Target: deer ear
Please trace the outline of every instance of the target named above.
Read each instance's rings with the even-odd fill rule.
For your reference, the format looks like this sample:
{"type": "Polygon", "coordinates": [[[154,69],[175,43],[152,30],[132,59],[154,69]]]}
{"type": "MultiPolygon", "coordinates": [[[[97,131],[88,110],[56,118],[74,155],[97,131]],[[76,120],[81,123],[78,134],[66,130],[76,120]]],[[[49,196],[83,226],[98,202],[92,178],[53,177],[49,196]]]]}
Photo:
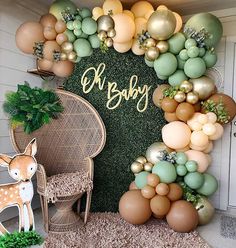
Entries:
{"type": "Polygon", "coordinates": [[[0,166],[7,167],[8,167],[8,166],[10,163],[12,159],[12,157],[2,154],[0,154],[0,166]]]}
{"type": "Polygon", "coordinates": [[[31,156],[35,156],[35,155],[37,152],[37,145],[35,137],[27,146],[24,152],[25,155],[31,156]]]}

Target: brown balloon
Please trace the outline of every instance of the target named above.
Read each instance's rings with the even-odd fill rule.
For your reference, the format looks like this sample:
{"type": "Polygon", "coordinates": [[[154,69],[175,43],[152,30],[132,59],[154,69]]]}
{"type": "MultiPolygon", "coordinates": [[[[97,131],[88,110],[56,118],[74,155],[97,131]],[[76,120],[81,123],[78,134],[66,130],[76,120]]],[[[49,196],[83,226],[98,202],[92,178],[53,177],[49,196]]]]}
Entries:
{"type": "Polygon", "coordinates": [[[56,52],[60,52],[61,50],[60,46],[58,45],[56,41],[46,41],[43,48],[43,55],[45,59],[49,60],[54,61],[54,53],[56,52]]]}
{"type": "Polygon", "coordinates": [[[201,110],[201,102],[199,102],[193,105],[195,110],[195,112],[200,112],[201,110]]]}
{"type": "Polygon", "coordinates": [[[132,182],[131,182],[129,186],[129,190],[134,190],[138,189],[138,188],[135,183],[135,181],[134,181],[132,182]]]}
{"type": "Polygon", "coordinates": [[[70,76],[73,72],[74,68],[74,63],[71,62],[67,60],[63,61],[59,61],[54,63],[52,70],[56,76],[61,77],[66,77],[70,76]]]}
{"type": "Polygon", "coordinates": [[[151,216],[152,212],[150,208],[150,200],[147,199],[143,197],[140,190],[132,190],[125,193],[124,193],[119,202],[119,212],[122,218],[124,219],[128,222],[132,224],[142,224],[146,222],[151,216]]]}
{"type": "Polygon", "coordinates": [[[182,188],[179,184],[175,183],[171,183],[167,186],[169,186],[169,194],[168,192],[167,196],[170,201],[174,201],[178,200],[182,198],[183,192],[182,188]]]}
{"type": "Polygon", "coordinates": [[[55,29],[57,33],[63,33],[67,28],[65,22],[61,20],[58,20],[55,25],[55,29]]]}
{"type": "Polygon", "coordinates": [[[156,194],[155,189],[152,187],[148,185],[144,186],[141,190],[142,196],[148,199],[149,199],[153,198],[156,194]]]}
{"type": "Polygon", "coordinates": [[[44,27],[44,31],[43,33],[46,40],[55,40],[57,35],[57,34],[54,28],[50,27],[44,27]]]}
{"type": "Polygon", "coordinates": [[[54,15],[47,13],[49,14],[46,14],[42,16],[41,17],[39,22],[45,27],[50,27],[54,28],[57,21],[56,17],[54,15]]]}
{"type": "Polygon", "coordinates": [[[41,59],[37,61],[38,68],[45,71],[51,71],[53,66],[53,62],[49,60],[43,59],[41,59]]]}
{"type": "Polygon", "coordinates": [[[159,215],[166,215],[168,212],[170,208],[170,200],[165,196],[156,195],[156,196],[151,199],[150,204],[151,209],[154,214],[159,215]]]}
{"type": "Polygon", "coordinates": [[[160,183],[156,186],[156,190],[155,188],[157,194],[160,195],[162,195],[163,196],[168,194],[169,190],[169,188],[167,184],[165,183],[160,183]]]}
{"type": "Polygon", "coordinates": [[[197,211],[192,204],[184,200],[179,200],[172,203],[171,206],[170,210],[167,215],[166,218],[169,225],[174,231],[179,232],[189,232],[193,230],[197,227],[198,223],[198,215],[197,211]]]}
{"type": "Polygon", "coordinates": [[[149,175],[148,173],[147,180],[147,184],[153,187],[155,187],[159,184],[160,180],[160,178],[155,174],[150,173],[149,175]]]}
{"type": "Polygon", "coordinates": [[[153,213],[154,214],[152,214],[154,218],[158,219],[162,219],[166,216],[164,215],[157,215],[153,213]]]}
{"type": "Polygon", "coordinates": [[[195,112],[195,110],[192,104],[185,102],[181,103],[180,103],[176,109],[176,115],[178,119],[183,121],[185,122],[190,119],[191,119],[195,112]]]}
{"type": "Polygon", "coordinates": [[[168,97],[164,97],[166,98],[163,98],[161,105],[162,110],[166,112],[171,113],[175,112],[175,111],[178,106],[178,102],[174,100],[175,99],[168,97]]]}
{"type": "Polygon", "coordinates": [[[57,35],[56,38],[56,42],[60,45],[61,45],[65,42],[68,41],[68,37],[63,33],[61,33],[57,35]]]}
{"type": "Polygon", "coordinates": [[[170,85],[166,84],[161,84],[163,85],[159,85],[154,91],[152,99],[153,99],[153,103],[158,107],[161,107],[161,103],[164,97],[163,92],[166,89],[170,87],[170,85]]]}
{"type": "Polygon", "coordinates": [[[164,117],[167,122],[178,121],[179,119],[177,117],[175,112],[170,113],[166,112],[164,113],[164,117]]]}
{"type": "Polygon", "coordinates": [[[40,23],[36,22],[25,22],[17,29],[15,38],[17,47],[23,52],[28,54],[32,54],[34,53],[34,49],[33,48],[37,42],[41,42],[45,40],[43,33],[43,27],[40,23]]]}

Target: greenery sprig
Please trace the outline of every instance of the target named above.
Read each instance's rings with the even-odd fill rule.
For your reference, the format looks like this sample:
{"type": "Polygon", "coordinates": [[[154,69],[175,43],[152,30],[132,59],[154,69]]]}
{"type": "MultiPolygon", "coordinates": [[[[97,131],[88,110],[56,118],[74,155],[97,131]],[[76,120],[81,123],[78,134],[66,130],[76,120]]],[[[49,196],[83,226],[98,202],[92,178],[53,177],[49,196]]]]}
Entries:
{"type": "Polygon", "coordinates": [[[23,126],[26,133],[30,133],[38,129],[45,124],[49,123],[52,118],[57,118],[59,114],[63,111],[63,106],[61,105],[59,97],[57,96],[55,92],[35,87],[36,88],[31,88],[27,82],[23,85],[18,85],[17,92],[10,92],[6,94],[6,100],[3,105],[3,108],[6,113],[9,114],[11,124],[14,129],[18,126],[23,126]]]}
{"type": "Polygon", "coordinates": [[[33,245],[40,245],[43,243],[43,239],[39,234],[34,231],[31,231],[27,232],[16,232],[9,234],[3,235],[5,236],[0,236],[0,248],[27,248],[33,245]]]}
{"type": "Polygon", "coordinates": [[[171,86],[169,87],[165,89],[164,88],[163,95],[166,97],[174,98],[174,97],[179,90],[179,87],[177,86],[173,87],[175,86],[171,86]]]}
{"type": "Polygon", "coordinates": [[[197,204],[201,196],[195,191],[189,187],[183,182],[179,182],[179,183],[183,190],[183,199],[190,202],[194,204],[194,205],[197,204]]]}
{"type": "Polygon", "coordinates": [[[206,112],[211,112],[215,113],[217,117],[217,121],[222,123],[227,124],[229,121],[230,117],[228,113],[222,100],[222,99],[217,103],[212,100],[208,100],[201,103],[203,108],[205,111],[206,112]]]}

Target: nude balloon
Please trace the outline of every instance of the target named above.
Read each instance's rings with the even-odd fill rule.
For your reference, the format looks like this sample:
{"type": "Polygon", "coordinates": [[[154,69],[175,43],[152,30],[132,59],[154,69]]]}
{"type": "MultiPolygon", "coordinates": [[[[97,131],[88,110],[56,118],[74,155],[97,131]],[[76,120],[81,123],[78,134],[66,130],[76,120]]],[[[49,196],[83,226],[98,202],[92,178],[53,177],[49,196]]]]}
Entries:
{"type": "Polygon", "coordinates": [[[209,139],[212,140],[216,140],[221,138],[223,134],[224,130],[222,125],[218,123],[213,124],[215,125],[216,131],[213,135],[209,136],[209,139]]]}
{"type": "Polygon", "coordinates": [[[130,50],[132,46],[133,40],[130,40],[130,41],[123,43],[119,43],[115,42],[114,41],[113,46],[116,51],[120,53],[124,53],[130,50]]]}
{"type": "Polygon", "coordinates": [[[144,54],[145,52],[142,48],[141,50],[139,43],[137,39],[134,39],[132,45],[131,50],[132,48],[132,51],[134,54],[139,56],[144,54]]]}
{"type": "Polygon", "coordinates": [[[135,25],[135,33],[134,37],[136,37],[141,34],[142,34],[142,32],[147,30],[147,20],[145,18],[139,17],[140,18],[136,18],[134,21],[135,25]]]}
{"type": "Polygon", "coordinates": [[[137,19],[137,17],[143,17],[145,16],[147,12],[152,11],[154,11],[154,9],[152,5],[147,1],[139,1],[137,2],[131,7],[131,11],[137,19]]]}

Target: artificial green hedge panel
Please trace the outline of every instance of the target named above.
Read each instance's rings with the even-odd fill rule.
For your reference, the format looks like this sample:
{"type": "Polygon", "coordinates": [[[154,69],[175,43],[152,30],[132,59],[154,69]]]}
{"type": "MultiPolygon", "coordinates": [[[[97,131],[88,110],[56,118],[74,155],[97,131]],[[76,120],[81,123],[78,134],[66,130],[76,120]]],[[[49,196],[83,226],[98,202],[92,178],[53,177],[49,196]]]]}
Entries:
{"type": "MultiPolygon", "coordinates": [[[[104,149],[95,159],[95,169],[94,188],[92,200],[92,211],[109,211],[116,212],[118,208],[119,199],[124,192],[128,190],[129,183],[134,180],[134,176],[130,170],[131,163],[140,155],[144,154],[148,146],[154,142],[161,140],[161,128],[165,123],[162,112],[159,108],[155,107],[152,101],[152,94],[157,85],[163,83],[157,77],[153,68],[148,67],[144,61],[143,56],[137,56],[130,52],[123,54],[117,53],[114,49],[109,49],[108,53],[103,53],[99,50],[95,50],[92,56],[83,59],[77,64],[73,75],[64,82],[64,89],[86,98],[97,110],[101,116],[105,124],[107,133],[107,140],[104,149]],[[132,75],[138,75],[138,81],[136,87],[140,86],[141,88],[145,85],[151,86],[147,110],[143,112],[137,112],[137,103],[140,98],[138,95],[136,99],[123,100],[119,106],[113,110],[106,108],[108,89],[108,82],[116,82],[119,90],[128,89],[130,79],[132,75]],[[98,85],[94,86],[90,93],[84,94],[81,82],[84,73],[88,68],[93,67],[97,68],[101,63],[105,63],[106,67],[100,78],[105,81],[103,90],[99,90],[98,85]]],[[[95,73],[91,71],[86,74],[87,79],[92,83],[95,73]]]]}

